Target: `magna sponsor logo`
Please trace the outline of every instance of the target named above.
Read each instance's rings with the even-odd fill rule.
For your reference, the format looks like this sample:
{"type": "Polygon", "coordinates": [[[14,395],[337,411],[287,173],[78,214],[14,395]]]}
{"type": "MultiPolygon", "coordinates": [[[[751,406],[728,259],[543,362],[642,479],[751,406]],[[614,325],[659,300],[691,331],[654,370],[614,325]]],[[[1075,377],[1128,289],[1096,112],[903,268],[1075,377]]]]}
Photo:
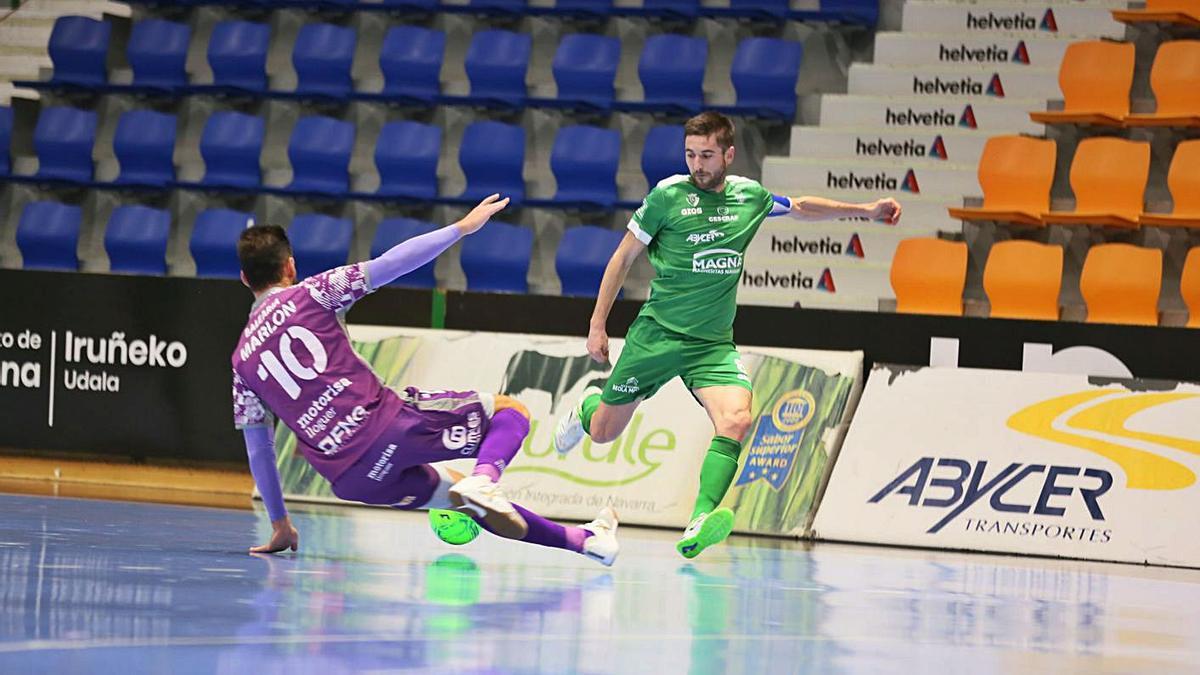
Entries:
{"type": "Polygon", "coordinates": [[[852,257],[863,258],[864,254],[859,236],[856,232],[847,242],[827,236],[819,239],[807,239],[795,234],[790,238],[782,238],[772,234],[770,246],[773,253],[794,254],[807,255],[820,257],[848,255],[852,257]]]}
{"type": "Polygon", "coordinates": [[[948,510],[926,530],[928,534],[936,534],[973,507],[989,508],[989,519],[969,518],[967,524],[968,531],[982,522],[987,524],[985,530],[992,527],[992,519],[999,517],[1000,531],[1026,536],[1049,536],[1080,540],[1066,530],[1082,530],[1091,541],[1107,542],[1111,537],[1111,531],[1086,532],[1096,528],[1058,527],[1056,536],[1046,532],[1046,524],[1003,522],[1014,513],[1058,518],[1086,512],[1092,521],[1105,521],[1100,499],[1111,489],[1114,481],[1111,473],[1104,469],[1014,462],[990,470],[987,460],[970,461],[956,458],[936,458],[927,456],[919,459],[871,497],[867,503],[876,504],[888,499],[896,501],[906,498],[907,506],[948,510]],[[1035,532],[1034,525],[1042,525],[1035,532]]]}
{"type": "Polygon", "coordinates": [[[771,288],[801,290],[818,290],[836,294],[836,288],[830,268],[825,268],[820,275],[810,275],[799,269],[791,273],[775,274],[768,270],[760,273],[742,272],[741,285],[758,288],[771,288]]]}
{"type": "Polygon", "coordinates": [[[996,31],[1033,31],[1038,29],[1039,25],[1037,17],[1021,11],[997,14],[991,11],[980,13],[968,11],[966,17],[966,23],[965,27],[969,30],[996,31]]]}
{"type": "Polygon", "coordinates": [[[710,249],[694,253],[692,271],[696,273],[723,274],[736,274],[740,272],[742,265],[742,255],[737,251],[730,249],[710,249]]]}

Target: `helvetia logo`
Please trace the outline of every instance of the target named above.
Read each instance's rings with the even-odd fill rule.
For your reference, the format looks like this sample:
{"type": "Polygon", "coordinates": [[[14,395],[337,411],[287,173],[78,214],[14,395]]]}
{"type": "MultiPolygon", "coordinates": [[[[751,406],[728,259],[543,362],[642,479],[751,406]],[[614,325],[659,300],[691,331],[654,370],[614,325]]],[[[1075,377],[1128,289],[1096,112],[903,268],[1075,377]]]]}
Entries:
{"type": "Polygon", "coordinates": [[[943,138],[939,135],[934,140],[929,151],[928,156],[935,157],[942,160],[947,160],[948,156],[943,138]]]}
{"type": "Polygon", "coordinates": [[[900,186],[900,190],[911,192],[915,194],[920,194],[920,188],[917,179],[913,170],[909,169],[906,174],[905,177],[900,186]]]}
{"type": "Polygon", "coordinates": [[[1167,392],[1138,393],[1112,389],[1097,390],[1093,389],[1054,398],[1023,409],[1008,419],[1007,426],[1015,431],[1046,440],[1078,448],[1103,456],[1121,466],[1126,475],[1126,486],[1131,489],[1160,490],[1176,490],[1191,486],[1196,480],[1195,471],[1168,457],[1166,449],[1185,452],[1193,455],[1200,454],[1200,440],[1127,429],[1126,422],[1137,414],[1158,406],[1196,397],[1195,394],[1167,392]]]}
{"type": "Polygon", "coordinates": [[[1024,41],[1020,41],[1014,51],[1012,58],[1012,62],[1026,65],[1030,65],[1030,60],[1027,47],[1024,41]]]}
{"type": "Polygon", "coordinates": [[[858,258],[864,258],[865,254],[861,242],[859,235],[857,233],[853,234],[846,247],[846,255],[858,258]]]}
{"type": "Polygon", "coordinates": [[[958,123],[960,127],[972,129],[977,129],[978,127],[972,105],[968,104],[965,107],[958,123]]]}
{"type": "Polygon", "coordinates": [[[998,98],[1006,97],[1003,86],[998,74],[993,74],[986,91],[987,94],[998,98]]]}
{"type": "Polygon", "coordinates": [[[817,286],[818,290],[825,291],[829,293],[836,293],[836,287],[830,268],[825,268],[821,276],[817,286]]]}
{"type": "Polygon", "coordinates": [[[1048,8],[1045,13],[1040,24],[1040,29],[1050,32],[1058,32],[1058,29],[1055,15],[1052,9],[1048,8]]]}

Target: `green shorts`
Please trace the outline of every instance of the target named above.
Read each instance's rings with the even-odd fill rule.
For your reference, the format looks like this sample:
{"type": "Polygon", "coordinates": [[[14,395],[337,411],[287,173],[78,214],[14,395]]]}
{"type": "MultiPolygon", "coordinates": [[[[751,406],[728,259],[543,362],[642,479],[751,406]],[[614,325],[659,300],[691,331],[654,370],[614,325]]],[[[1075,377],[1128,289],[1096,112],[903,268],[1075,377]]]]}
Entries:
{"type": "Polygon", "coordinates": [[[690,390],[714,386],[739,386],[752,391],[751,380],[743,365],[735,344],[731,341],[714,342],[694,339],[666,329],[649,317],[639,316],[632,325],[626,337],[623,350],[604,388],[601,401],[609,405],[620,405],[651,397],[674,377],[679,376],[690,390]]]}

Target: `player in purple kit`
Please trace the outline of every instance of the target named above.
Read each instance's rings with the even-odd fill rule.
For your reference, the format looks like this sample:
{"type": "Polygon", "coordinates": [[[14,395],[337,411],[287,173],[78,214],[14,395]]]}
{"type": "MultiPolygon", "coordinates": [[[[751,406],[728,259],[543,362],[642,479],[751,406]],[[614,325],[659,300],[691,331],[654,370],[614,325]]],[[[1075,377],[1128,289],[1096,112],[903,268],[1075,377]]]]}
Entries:
{"type": "Polygon", "coordinates": [[[297,283],[294,258],[283,228],[259,225],[245,230],[237,243],[243,281],[256,295],[247,325],[232,356],[234,417],[245,438],[251,471],[272,522],[273,533],[269,542],[250,551],[273,552],[298,548],[299,536],[288,515],[282,496],[273,443],[274,415],[297,434],[298,450],[342,499],[402,508],[455,508],[474,517],[485,528],[499,536],[575,551],[611,566],[618,552],[616,514],[606,507],[593,522],[579,527],[564,527],[507,501],[496,482],[529,433],[529,413],[521,403],[507,396],[472,392],[422,391],[411,387],[399,392],[388,388],[353,350],[343,324],[345,313],[356,300],[432,260],[464,236],[477,231],[510,201],[491,195],[455,224],[403,242],[373,260],[333,269],[297,283]],[[467,457],[478,458],[472,475],[465,478],[436,463],[467,457]]]}

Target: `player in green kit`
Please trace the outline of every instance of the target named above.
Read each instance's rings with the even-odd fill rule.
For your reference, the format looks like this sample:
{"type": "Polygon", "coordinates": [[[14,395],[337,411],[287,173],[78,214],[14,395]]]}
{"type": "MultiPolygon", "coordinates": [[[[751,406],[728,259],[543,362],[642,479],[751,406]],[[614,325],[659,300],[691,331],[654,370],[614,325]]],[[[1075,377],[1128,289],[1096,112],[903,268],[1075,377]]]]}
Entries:
{"type": "Polygon", "coordinates": [[[653,188],[628,224],[628,231],[605,269],[586,343],[590,357],[603,364],[608,361],[607,317],[632,263],[645,250],[656,273],[649,297],[627,334],[624,348],[603,390],[592,386],[557,425],[554,442],[559,453],[567,453],[587,434],[597,443],[609,443],[623,432],[639,404],[677,375],[703,405],[716,432],[701,467],[700,485],[691,520],[676,548],[688,559],[726,538],[733,525],[733,511],[719,506],[736,472],[743,439],[751,425],[752,386],[733,340],[736,295],[746,250],[766,217],[786,216],[805,221],[861,216],[895,225],[902,208],[891,198],[856,205],[816,197],[778,198],[754,180],[726,174],[735,154],[733,123],[721,113],[704,112],[685,123],[685,152],[689,174],[667,178],[653,188]]]}

